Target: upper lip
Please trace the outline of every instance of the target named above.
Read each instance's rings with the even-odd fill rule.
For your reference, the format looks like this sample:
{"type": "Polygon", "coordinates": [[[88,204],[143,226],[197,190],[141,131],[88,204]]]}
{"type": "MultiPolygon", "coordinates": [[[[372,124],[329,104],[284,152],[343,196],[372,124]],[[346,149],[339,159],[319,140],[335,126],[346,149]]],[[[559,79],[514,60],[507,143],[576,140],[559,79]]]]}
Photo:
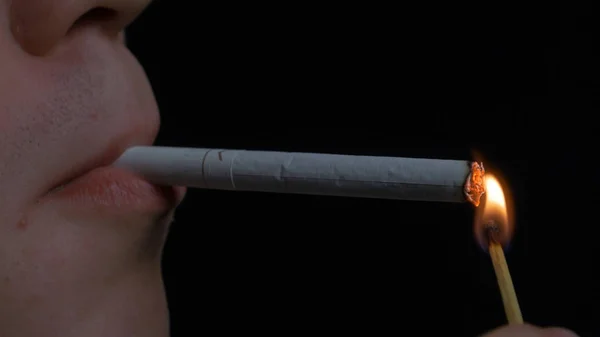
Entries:
{"type": "Polygon", "coordinates": [[[147,144],[115,144],[108,147],[104,151],[93,157],[83,165],[68,172],[54,183],[47,193],[48,193],[61,188],[80,177],[96,169],[110,166],[129,148],[136,145],[149,145],[147,144]]]}

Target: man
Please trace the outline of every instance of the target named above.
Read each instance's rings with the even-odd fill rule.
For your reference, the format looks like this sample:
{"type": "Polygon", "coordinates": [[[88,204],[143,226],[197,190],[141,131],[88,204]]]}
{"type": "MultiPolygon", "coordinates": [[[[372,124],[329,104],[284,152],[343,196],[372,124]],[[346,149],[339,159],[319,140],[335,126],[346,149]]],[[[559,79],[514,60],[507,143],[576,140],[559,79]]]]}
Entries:
{"type": "MultiPolygon", "coordinates": [[[[121,31],[147,6],[147,0],[0,0],[0,337],[61,336],[113,336],[167,336],[169,332],[167,306],[160,272],[160,255],[174,208],[183,200],[185,189],[154,186],[130,173],[107,167],[129,146],[153,144],[159,126],[159,114],[149,84],[140,66],[124,45],[121,31]]],[[[522,326],[497,330],[489,336],[573,336],[565,332],[522,326]]]]}

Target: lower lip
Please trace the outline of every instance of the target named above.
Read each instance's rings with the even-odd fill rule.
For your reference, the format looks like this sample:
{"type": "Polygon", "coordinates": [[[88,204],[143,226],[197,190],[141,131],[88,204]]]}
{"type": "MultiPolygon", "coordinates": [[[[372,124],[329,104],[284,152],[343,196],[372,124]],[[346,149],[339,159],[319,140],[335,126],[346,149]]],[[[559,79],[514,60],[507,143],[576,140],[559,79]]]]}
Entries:
{"type": "Polygon", "coordinates": [[[186,191],[186,187],[157,186],[129,171],[112,167],[103,167],[94,170],[49,193],[44,199],[65,200],[78,205],[87,205],[117,209],[126,209],[130,211],[163,212],[170,210],[178,205],[184,198],[186,191]]]}

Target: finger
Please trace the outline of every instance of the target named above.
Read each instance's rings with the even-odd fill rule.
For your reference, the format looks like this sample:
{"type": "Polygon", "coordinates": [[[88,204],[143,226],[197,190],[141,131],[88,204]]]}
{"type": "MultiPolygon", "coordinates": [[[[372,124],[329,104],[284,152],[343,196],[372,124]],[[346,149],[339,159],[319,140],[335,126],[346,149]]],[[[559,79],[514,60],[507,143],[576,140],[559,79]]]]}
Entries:
{"type": "Polygon", "coordinates": [[[578,337],[575,333],[569,330],[562,328],[542,328],[526,324],[520,325],[510,325],[499,328],[488,333],[481,337],[507,337],[511,336],[518,337],[578,337]]]}

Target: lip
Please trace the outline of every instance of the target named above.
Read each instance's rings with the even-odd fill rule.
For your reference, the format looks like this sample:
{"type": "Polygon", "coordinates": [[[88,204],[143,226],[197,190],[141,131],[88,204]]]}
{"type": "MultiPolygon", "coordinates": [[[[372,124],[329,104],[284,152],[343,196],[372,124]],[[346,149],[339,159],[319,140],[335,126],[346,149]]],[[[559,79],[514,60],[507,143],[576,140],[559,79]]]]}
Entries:
{"type": "Polygon", "coordinates": [[[123,169],[108,166],[95,169],[49,192],[43,199],[48,200],[61,200],[79,206],[86,206],[138,212],[161,212],[174,208],[183,200],[185,193],[185,187],[160,186],[153,184],[131,172],[123,169]]]}
{"type": "Polygon", "coordinates": [[[91,158],[82,165],[77,167],[72,167],[65,170],[63,174],[56,179],[44,193],[43,197],[63,188],[72,182],[96,169],[109,166],[117,160],[125,151],[129,146],[127,145],[121,146],[115,141],[103,152],[91,158]]]}
{"type": "Polygon", "coordinates": [[[167,211],[179,205],[184,199],[186,192],[186,188],[177,186],[161,186],[151,183],[139,175],[127,170],[110,166],[124,151],[109,150],[78,171],[85,173],[72,175],[60,183],[54,185],[41,199],[42,201],[61,200],[79,206],[85,206],[116,210],[124,210],[130,212],[158,212],[167,211]]]}

